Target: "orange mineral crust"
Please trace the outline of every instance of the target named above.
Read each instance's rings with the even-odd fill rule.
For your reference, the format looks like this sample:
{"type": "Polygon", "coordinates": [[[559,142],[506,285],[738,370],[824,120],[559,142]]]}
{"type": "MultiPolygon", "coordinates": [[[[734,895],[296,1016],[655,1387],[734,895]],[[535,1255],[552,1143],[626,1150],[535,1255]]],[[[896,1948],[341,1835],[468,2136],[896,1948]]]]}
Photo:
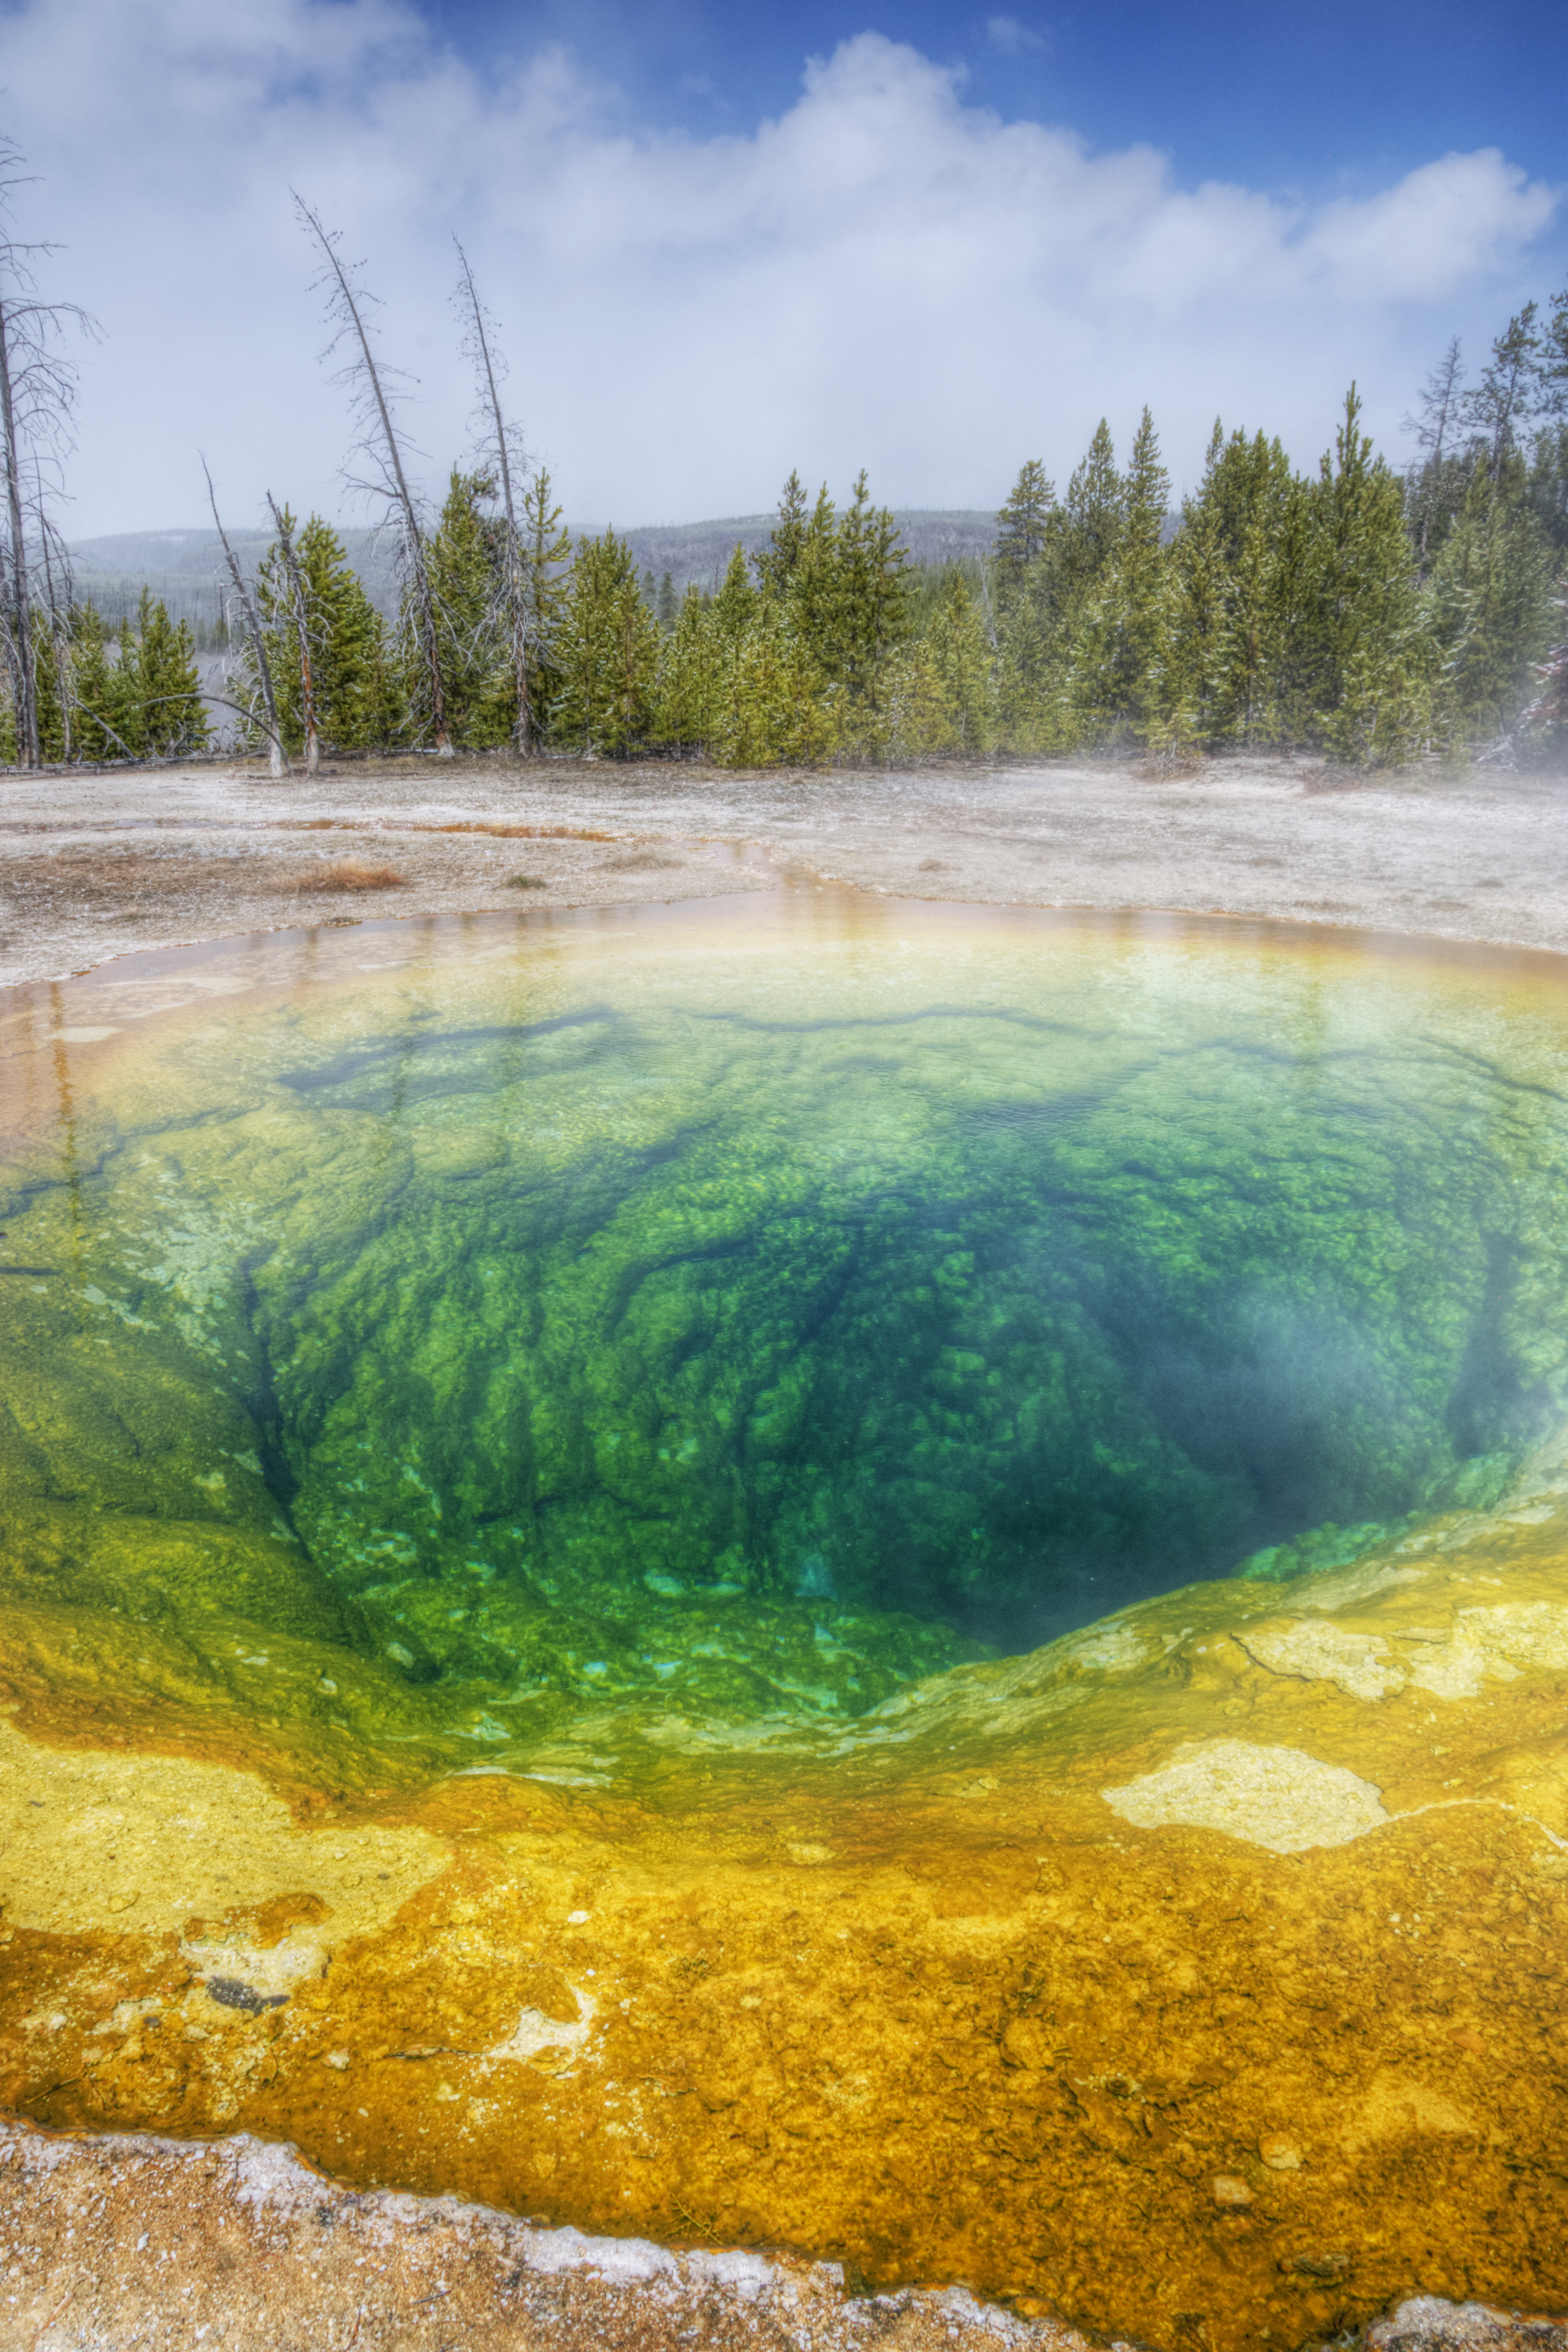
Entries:
{"type": "Polygon", "coordinates": [[[1558,1600],[1568,1461],[1534,1464],[1528,1501],[1434,1528],[1399,1554],[1289,1587],[1193,1587],[1024,1660],[958,1670],[910,1707],[909,1735],[824,1775],[775,1763],[674,1770],[639,1794],[566,1791],[485,1772],[377,1794],[351,1790],[306,1726],[277,1727],[262,1757],[219,1704],[198,1738],[190,1665],[169,1637],[138,1629],[143,1684],[186,1675],[184,1715],[105,1690],[91,1623],[34,1609],[9,1629],[5,1761],[4,2104],[52,2126],[286,2139],[339,2179],[457,2195],[602,2233],[796,2249],[879,2288],[940,2282],[1159,2347],[1299,2344],[1370,2317],[1404,2291],[1549,2304],[1567,2293],[1568,1608],[1558,1600]]]}

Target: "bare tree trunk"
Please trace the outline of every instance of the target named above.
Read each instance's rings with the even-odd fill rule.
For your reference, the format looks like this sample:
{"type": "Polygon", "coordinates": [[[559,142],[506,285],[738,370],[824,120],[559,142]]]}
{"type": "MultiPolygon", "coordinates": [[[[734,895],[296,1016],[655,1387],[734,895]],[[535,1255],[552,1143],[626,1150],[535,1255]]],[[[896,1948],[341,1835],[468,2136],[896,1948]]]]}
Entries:
{"type": "Polygon", "coordinates": [[[259,619],[239,564],[221,523],[210,475],[204,457],[202,461],[216,527],[256,651],[258,677],[268,722],[270,776],[276,781],[291,771],[281,738],[272,679],[259,619]]]}
{"type": "Polygon", "coordinates": [[[500,401],[496,373],[481,306],[464,249],[456,238],[475,340],[474,351],[492,421],[506,521],[507,589],[512,647],[516,700],[513,740],[519,754],[526,757],[532,746],[527,656],[527,607],[523,586],[521,540],[516,518],[507,430],[500,401]]]}
{"type": "Polygon", "coordinates": [[[390,493],[400,509],[406,556],[413,574],[417,628],[431,696],[433,729],[437,758],[454,757],[446,718],[445,695],[437,619],[417,510],[408,488],[400,448],[380,374],[370,344],[360,304],[331,238],[325,230],[317,213],[294,193],[301,218],[319,247],[336,292],[335,302],[341,325],[351,332],[360,353],[357,369],[361,373],[390,484],[390,493]]]}
{"type": "MultiPolygon", "coordinates": [[[[72,698],[68,655],[69,613],[74,598],[67,556],[62,544],[61,556],[65,602],[64,614],[57,598],[50,551],[51,530],[46,523],[42,530],[41,548],[45,573],[51,646],[61,713],[62,761],[68,764],[72,756],[72,698]]],[[[37,502],[42,515],[42,499],[37,502]]]]}
{"type": "Polygon", "coordinates": [[[278,532],[281,552],[290,583],[301,672],[301,697],[306,741],[305,759],[306,772],[313,777],[319,771],[320,758],[313,678],[309,639],[309,608],[303,580],[294,553],[290,532],[269,491],[266,496],[278,532]]]}
{"type": "Polygon", "coordinates": [[[0,435],[3,440],[9,545],[10,637],[15,691],[18,760],[23,768],[37,767],[40,758],[36,688],[33,667],[29,591],[25,547],[18,445],[9,336],[5,303],[0,299],[0,435]]]}
{"type": "Polygon", "coordinates": [[[14,206],[14,192],[26,183],[19,149],[0,133],[0,459],[5,474],[5,530],[10,539],[0,600],[15,688],[18,756],[23,766],[37,766],[41,760],[36,663],[25,531],[29,511],[20,481],[24,455],[30,455],[36,470],[31,518],[41,533],[48,525],[39,471],[40,453],[55,470],[70,446],[68,426],[75,394],[75,371],[57,347],[67,323],[73,320],[90,336],[99,331],[90,318],[75,304],[45,302],[38,294],[32,258],[54,252],[47,243],[25,244],[6,235],[5,222],[14,206]]]}

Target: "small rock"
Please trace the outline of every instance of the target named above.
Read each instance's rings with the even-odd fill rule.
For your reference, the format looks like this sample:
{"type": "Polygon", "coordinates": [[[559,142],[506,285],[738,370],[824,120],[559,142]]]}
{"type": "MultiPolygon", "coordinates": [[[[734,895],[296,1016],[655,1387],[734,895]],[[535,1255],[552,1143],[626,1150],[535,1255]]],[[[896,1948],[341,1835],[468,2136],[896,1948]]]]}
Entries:
{"type": "Polygon", "coordinates": [[[1244,2179],[1237,2176],[1221,2174],[1213,2179],[1213,2192],[1216,2204],[1224,2208],[1241,2208],[1248,2206],[1254,2201],[1252,2189],[1244,2179]]]}
{"type": "Polygon", "coordinates": [[[1305,2159],[1301,2149],[1293,2142],[1282,2137],[1266,2137],[1258,2142],[1259,2155],[1264,2165],[1275,2171],[1292,2171],[1301,2169],[1305,2159]]]}
{"type": "Polygon", "coordinates": [[[1332,2283],[1342,2281],[1349,2276],[1352,2266],[1349,2253],[1304,2252],[1281,2259],[1279,2266],[1281,2272],[1332,2283]]]}
{"type": "Polygon", "coordinates": [[[214,1975],[205,1980],[205,1990],[210,1999],[220,2005],[253,2015],[285,2005],[289,1998],[287,1994],[264,1994],[238,1979],[214,1975]]]}
{"type": "Polygon", "coordinates": [[[1501,2312],[1472,2302],[1458,2306],[1436,2297],[1421,2297],[1404,2303],[1391,2316],[1378,2322],[1367,2332],[1367,2352],[1563,2352],[1568,2346],[1568,2324],[1563,2317],[1501,2312]]]}

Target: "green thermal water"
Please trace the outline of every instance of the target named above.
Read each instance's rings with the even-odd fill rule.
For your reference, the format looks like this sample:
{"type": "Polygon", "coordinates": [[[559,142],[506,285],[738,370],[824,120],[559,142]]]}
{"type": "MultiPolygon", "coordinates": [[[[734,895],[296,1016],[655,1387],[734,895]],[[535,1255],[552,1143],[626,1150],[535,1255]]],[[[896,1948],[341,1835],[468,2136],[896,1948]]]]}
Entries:
{"type": "MultiPolygon", "coordinates": [[[[15,1374],[36,1312],[70,1310],[78,1336],[5,1433],[6,1493],[34,1514],[89,1511],[132,1531],[219,1520],[298,1545],[300,1602],[273,1573],[265,1614],[311,1631],[324,1583],[342,1601],[339,1637],[419,1685],[449,1685],[498,1754],[616,1714],[695,1728],[853,1717],[961,1659],[1029,1648],[1142,1596],[1236,1570],[1279,1575],[1351,1558],[1404,1515],[1492,1500],[1522,1446],[1568,1407],[1566,1008],[1554,979],[1243,930],[894,908],[816,895],[662,914],[363,927],[103,979],[64,1009],[32,1001],[5,1025],[19,1116],[6,1167],[5,1332],[15,1374]]],[[[199,1580],[158,1590],[163,1612],[223,1604],[199,1580]]],[[[100,1565],[94,1605],[153,1608],[132,1566],[106,1601],[100,1565]]]]}

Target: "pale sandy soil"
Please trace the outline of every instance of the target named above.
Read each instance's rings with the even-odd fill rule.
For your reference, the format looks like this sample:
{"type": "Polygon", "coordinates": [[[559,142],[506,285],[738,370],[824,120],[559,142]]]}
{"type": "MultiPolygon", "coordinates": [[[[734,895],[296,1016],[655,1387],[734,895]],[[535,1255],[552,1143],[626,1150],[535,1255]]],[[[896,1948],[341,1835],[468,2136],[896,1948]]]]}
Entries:
{"type": "MultiPolygon", "coordinates": [[[[1568,950],[1568,776],[1409,775],[1352,783],[1304,761],[1215,761],[1188,777],[1156,779],[1125,765],[1068,762],[864,774],[749,776],[679,765],[369,762],[275,783],[246,763],[32,781],[10,776],[0,789],[0,983],[63,976],[129,952],[224,935],[365,916],[683,898],[818,877],[923,898],[1107,908],[1156,906],[1568,950]],[[382,891],[320,887],[340,860],[402,877],[382,891]]],[[[250,2173],[243,2148],[174,2150],[167,2142],[58,2142],[0,2128],[0,2352],[105,2352],[152,2341],[234,2347],[588,2347],[741,2346],[824,2352],[874,2343],[907,2352],[975,2343],[1078,2347],[1072,2332],[933,2294],[855,2300],[823,2266],[721,2257],[695,2263],[605,2246],[464,2210],[302,2183],[276,2153],[250,2173]]],[[[1568,2347],[1568,2328],[1424,2302],[1370,2333],[1384,2352],[1568,2347]]]]}
{"type": "Polygon", "coordinates": [[[273,784],[258,763],[5,781],[0,788],[0,982],[61,976],[127,952],[217,936],[363,916],[682,898],[775,886],[786,872],[922,898],[1103,908],[1150,907],[1276,918],[1549,949],[1568,949],[1568,775],[1411,774],[1350,782],[1305,760],[1215,761],[1190,776],[1160,780],[1126,764],[1064,762],[882,772],[755,775],[672,764],[487,760],[355,762],[273,784]],[[341,860],[390,871],[402,881],[381,890],[321,888],[341,860]]]}
{"type": "MultiPolygon", "coordinates": [[[[963,2288],[856,2294],[837,2265],[721,2249],[664,2250],[644,2241],[590,2238],[455,2201],[337,2187],[282,2149],[245,2137],[191,2145],[139,2135],[76,2139],[0,2122],[0,2352],[130,2352],[133,2346],[198,2346],[222,2352],[676,2352],[693,2344],[709,2352],[1095,2352],[1076,2328],[978,2305],[963,2288]]],[[[1363,2352],[1568,2352],[1568,2323],[1424,2297],[1407,2302],[1357,2339],[1363,2352]]],[[[1320,2352],[1351,2352],[1342,2336],[1320,2352]]],[[[1108,2352],[1142,2352],[1117,2339],[1108,2352]]]]}
{"type": "Polygon", "coordinates": [[[131,2346],[205,2345],[207,2352],[674,2352],[695,2342],[715,2352],[1092,2352],[1077,2330],[981,2308],[963,2290],[853,2295],[837,2265],[719,2250],[673,2253],[643,2241],[595,2239],[449,2200],[338,2188],[281,2149],[245,2137],[192,2146],[136,2135],[76,2140],[0,2124],[0,2352],[130,2352],[131,2346]]]}

